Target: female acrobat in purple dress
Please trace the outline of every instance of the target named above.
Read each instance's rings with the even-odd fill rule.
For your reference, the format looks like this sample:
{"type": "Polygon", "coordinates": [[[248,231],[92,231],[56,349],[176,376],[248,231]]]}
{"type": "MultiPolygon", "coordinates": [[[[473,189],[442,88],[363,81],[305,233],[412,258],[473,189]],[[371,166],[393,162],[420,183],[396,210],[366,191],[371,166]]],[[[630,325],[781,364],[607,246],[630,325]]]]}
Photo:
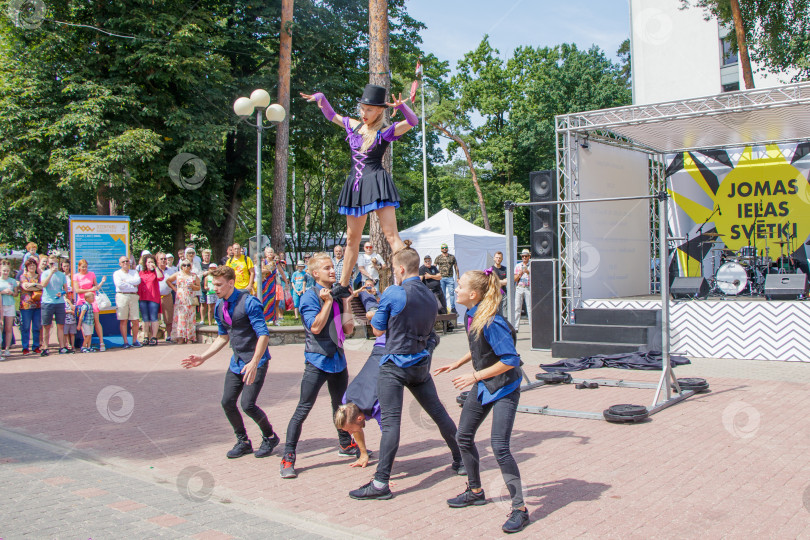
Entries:
{"type": "MultiPolygon", "coordinates": [[[[390,142],[397,140],[418,123],[418,118],[402,99],[401,95],[391,103],[385,102],[386,88],[369,84],[365,88],[357,109],[363,121],[337,115],[322,92],[311,95],[300,93],[304,99],[317,102],[327,120],[344,127],[352,153],[352,168],[338,199],[338,212],[347,216],[347,241],[344,268],[351,269],[356,265],[362,234],[369,212],[376,212],[383,232],[393,252],[405,247],[398,233],[395,210],[400,204],[400,197],[390,175],[382,166],[382,158],[390,142]],[[405,120],[386,127],[384,111],[386,106],[394,107],[403,113],[405,120]]],[[[352,271],[343,271],[340,283],[333,288],[333,294],[337,299],[351,295],[349,288],[352,271]]]]}

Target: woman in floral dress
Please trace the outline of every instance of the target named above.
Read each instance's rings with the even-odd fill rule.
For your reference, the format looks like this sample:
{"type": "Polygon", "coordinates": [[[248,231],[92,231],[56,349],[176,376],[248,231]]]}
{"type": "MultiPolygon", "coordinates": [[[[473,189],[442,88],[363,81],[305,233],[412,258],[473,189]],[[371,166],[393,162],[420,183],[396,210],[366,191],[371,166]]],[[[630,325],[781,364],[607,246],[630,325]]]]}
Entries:
{"type": "Polygon", "coordinates": [[[191,262],[184,260],[180,265],[179,271],[167,278],[166,282],[176,293],[172,333],[172,340],[181,343],[196,341],[196,324],[195,308],[193,301],[195,296],[194,292],[200,290],[199,278],[191,272],[191,262]]]}

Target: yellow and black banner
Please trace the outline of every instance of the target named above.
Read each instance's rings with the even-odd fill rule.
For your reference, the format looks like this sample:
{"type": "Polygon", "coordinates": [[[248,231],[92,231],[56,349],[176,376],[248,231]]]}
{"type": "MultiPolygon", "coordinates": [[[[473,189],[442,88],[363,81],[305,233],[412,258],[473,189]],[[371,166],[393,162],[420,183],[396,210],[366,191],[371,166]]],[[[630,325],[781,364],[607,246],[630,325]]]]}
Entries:
{"type": "Polygon", "coordinates": [[[678,239],[675,260],[671,261],[671,270],[682,276],[711,276],[722,262],[736,258],[750,260],[754,253],[762,264],[776,264],[789,259],[807,273],[807,258],[806,243],[810,237],[810,141],[803,142],[685,152],[666,156],[666,178],[670,204],[670,234],[678,239]]]}

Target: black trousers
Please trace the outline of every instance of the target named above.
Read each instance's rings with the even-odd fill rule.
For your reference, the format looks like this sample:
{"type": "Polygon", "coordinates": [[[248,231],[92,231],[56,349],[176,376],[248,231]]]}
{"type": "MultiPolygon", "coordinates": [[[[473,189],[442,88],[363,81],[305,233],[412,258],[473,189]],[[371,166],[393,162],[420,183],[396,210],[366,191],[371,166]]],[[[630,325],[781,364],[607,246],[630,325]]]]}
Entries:
{"type": "Polygon", "coordinates": [[[237,400],[241,392],[241,408],[259,427],[264,437],[272,437],[273,429],[264,411],[255,404],[264,383],[268,365],[263,366],[257,369],[254,383],[246,386],[243,381],[244,374],[237,374],[228,369],[226,377],[221,405],[238,438],[246,438],[247,434],[242,416],[237,407],[237,400]]]}
{"type": "Polygon", "coordinates": [[[460,418],[457,439],[467,473],[470,488],[481,488],[480,471],[480,458],[474,441],[475,435],[482,422],[491,411],[493,412],[491,435],[492,449],[511,497],[513,509],[524,507],[521,480],[519,470],[510,450],[510,439],[520,395],[520,388],[496,401],[483,406],[477,397],[477,389],[474,385],[465,401],[460,418]]]}
{"type": "Polygon", "coordinates": [[[374,477],[378,482],[388,483],[399,444],[404,388],[407,387],[416,400],[436,424],[441,434],[451,451],[454,462],[460,462],[461,455],[456,439],[456,426],[438,397],[433,379],[430,374],[430,356],[407,368],[402,368],[390,361],[381,366],[378,381],[378,399],[380,403],[382,433],[380,447],[380,455],[377,470],[374,477]]]}
{"type": "MultiPolygon", "coordinates": [[[[335,373],[328,373],[305,361],[305,368],[301,384],[300,398],[296,409],[288,425],[286,435],[285,453],[295,453],[302,429],[303,423],[314,405],[321,387],[326,382],[330,396],[332,407],[332,417],[342,403],[342,399],[348,385],[348,369],[335,373]]],[[[337,430],[340,445],[345,447],[351,444],[352,440],[351,435],[343,430],[337,430]]]]}

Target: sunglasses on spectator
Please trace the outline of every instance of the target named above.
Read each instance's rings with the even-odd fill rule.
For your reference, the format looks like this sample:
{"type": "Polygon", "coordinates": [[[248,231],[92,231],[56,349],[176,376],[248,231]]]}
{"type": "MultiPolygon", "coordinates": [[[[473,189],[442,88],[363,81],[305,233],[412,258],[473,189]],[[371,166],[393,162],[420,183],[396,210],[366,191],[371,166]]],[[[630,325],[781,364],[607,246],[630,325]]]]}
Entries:
{"type": "Polygon", "coordinates": [[[364,249],[373,249],[373,246],[364,246],[364,249]]]}
{"type": "Polygon", "coordinates": [[[530,256],[529,254],[526,254],[522,255],[522,257],[530,257],[530,256]]]}
{"type": "Polygon", "coordinates": [[[179,266],[184,267],[191,267],[191,265],[189,264],[182,264],[179,266]]]}

